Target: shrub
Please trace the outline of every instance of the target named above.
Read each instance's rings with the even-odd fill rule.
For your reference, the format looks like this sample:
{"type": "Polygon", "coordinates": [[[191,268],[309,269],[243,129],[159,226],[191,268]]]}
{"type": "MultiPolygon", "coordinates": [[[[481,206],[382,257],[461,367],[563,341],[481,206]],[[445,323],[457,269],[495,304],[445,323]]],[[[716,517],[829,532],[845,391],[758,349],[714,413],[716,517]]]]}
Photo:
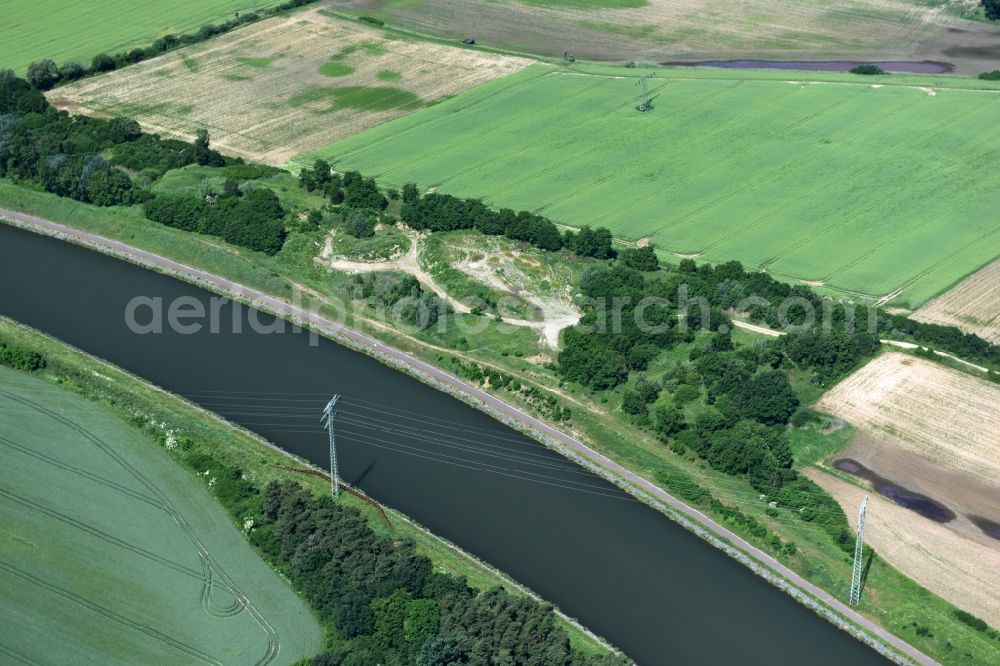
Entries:
{"type": "Polygon", "coordinates": [[[111,120],[108,129],[111,140],[117,144],[134,140],[141,136],[142,132],[141,128],[138,122],[133,119],[125,117],[116,117],[111,120]]]}
{"type": "Polygon", "coordinates": [[[83,77],[86,73],[86,68],[78,62],[72,61],[63,64],[59,70],[59,78],[63,81],[72,81],[83,77]]]}
{"type": "Polygon", "coordinates": [[[992,70],[992,71],[980,73],[978,78],[984,80],[1000,80],[1000,70],[992,70]]]}
{"type": "Polygon", "coordinates": [[[850,73],[861,75],[881,75],[888,74],[882,68],[877,65],[871,64],[863,64],[855,67],[850,70],[850,73]]]}
{"type": "Polygon", "coordinates": [[[91,66],[91,71],[98,72],[106,72],[116,69],[116,64],[114,59],[106,53],[101,53],[93,58],[91,66]]]}
{"type": "Polygon", "coordinates": [[[26,79],[30,85],[39,90],[43,91],[51,89],[59,79],[59,71],[54,62],[50,58],[40,62],[31,63],[27,70],[26,79]]]}
{"type": "Polygon", "coordinates": [[[347,224],[346,229],[347,233],[356,238],[360,239],[373,237],[375,224],[373,216],[369,212],[361,210],[351,210],[347,217],[347,224]]]}
{"type": "Polygon", "coordinates": [[[5,343],[0,343],[0,365],[5,365],[15,369],[30,372],[34,372],[46,367],[46,362],[43,356],[37,352],[29,349],[17,346],[9,346],[5,343]]]}

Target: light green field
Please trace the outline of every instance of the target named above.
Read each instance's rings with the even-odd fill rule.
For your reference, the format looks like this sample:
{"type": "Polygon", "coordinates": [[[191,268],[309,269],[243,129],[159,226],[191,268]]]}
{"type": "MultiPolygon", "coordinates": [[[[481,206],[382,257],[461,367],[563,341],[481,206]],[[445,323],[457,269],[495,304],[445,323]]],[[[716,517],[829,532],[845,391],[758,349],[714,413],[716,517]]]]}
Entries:
{"type": "Polygon", "coordinates": [[[169,458],[165,451],[105,409],[52,385],[5,368],[0,368],[0,577],[0,663],[10,659],[26,663],[163,664],[288,664],[322,651],[322,631],[305,604],[255,553],[200,481],[169,458]]]}
{"type": "Polygon", "coordinates": [[[534,210],[568,226],[603,225],[625,240],[651,239],[658,248],[713,261],[737,259],[775,274],[838,290],[880,296],[899,293],[896,303],[916,306],[998,255],[1000,190],[981,185],[1000,146],[1000,134],[992,121],[1000,107],[1000,91],[974,79],[906,76],[868,77],[840,74],[674,69],[657,71],[651,82],[652,112],[638,113],[636,78],[642,70],[585,66],[570,70],[538,65],[432,107],[306,155],[303,164],[320,155],[333,161],[339,170],[356,169],[397,187],[408,181],[458,195],[483,197],[492,205],[534,210]]]}
{"type": "MultiPolygon", "coordinates": [[[[0,6],[0,68],[11,68],[22,75],[30,62],[50,58],[58,64],[75,60],[87,65],[96,54],[103,52],[111,54],[132,48],[149,46],[158,36],[194,31],[206,23],[215,23],[232,17],[236,11],[249,12],[252,3],[248,0],[172,0],[168,2],[137,2],[126,0],[103,0],[99,3],[56,0],[2,0],[0,6]]],[[[257,2],[258,10],[275,2],[257,2]]]]}

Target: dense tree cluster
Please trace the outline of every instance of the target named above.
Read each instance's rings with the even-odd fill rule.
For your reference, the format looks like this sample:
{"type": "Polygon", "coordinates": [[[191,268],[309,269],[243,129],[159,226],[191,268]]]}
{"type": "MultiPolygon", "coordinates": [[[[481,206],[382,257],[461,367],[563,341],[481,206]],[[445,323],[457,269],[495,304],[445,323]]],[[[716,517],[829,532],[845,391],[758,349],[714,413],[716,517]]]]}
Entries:
{"type": "Polygon", "coordinates": [[[556,623],[552,608],[525,597],[515,597],[500,588],[478,593],[462,579],[433,570],[432,562],[409,541],[393,541],[376,535],[361,513],[326,496],[317,498],[294,482],[274,482],[262,489],[245,477],[239,468],[220,462],[207,453],[192,451],[192,442],[185,438],[180,445],[183,462],[198,474],[214,478],[209,490],[241,525],[251,518],[250,541],[287,577],[313,607],[330,633],[326,652],[313,658],[312,665],[365,666],[370,664],[439,666],[461,664],[487,666],[513,664],[579,666],[622,666],[627,660],[613,657],[586,657],[572,651],[566,634],[556,623]]]}
{"type": "Polygon", "coordinates": [[[250,538],[292,581],[335,633],[331,651],[314,659],[313,664],[416,664],[420,665],[473,664],[483,665],[518,664],[542,666],[584,664],[591,666],[621,664],[624,660],[609,657],[587,658],[573,652],[565,633],[556,623],[552,608],[525,597],[514,597],[499,588],[478,594],[461,579],[433,570],[431,562],[408,541],[390,541],[375,535],[360,512],[334,502],[330,497],[315,498],[295,483],[272,483],[258,496],[259,517],[250,538]]]}
{"type": "Polygon", "coordinates": [[[543,250],[554,251],[567,248],[579,255],[605,259],[615,256],[610,231],[604,228],[591,229],[585,226],[578,234],[568,231],[561,235],[556,225],[546,218],[526,211],[516,212],[510,209],[495,210],[476,199],[462,199],[447,194],[431,193],[421,197],[415,185],[409,184],[404,186],[401,219],[414,229],[434,231],[448,231],[460,229],[475,229],[487,235],[502,236],[515,240],[525,241],[543,250]]]}
{"type": "Polygon", "coordinates": [[[137,122],[132,119],[119,117],[110,119],[75,116],[54,109],[40,92],[9,70],[0,72],[0,176],[39,183],[45,190],[58,195],[101,206],[130,205],[144,200],[149,195],[138,190],[126,170],[133,172],[146,171],[157,177],[168,169],[192,164],[223,165],[227,160],[208,147],[206,134],[204,142],[194,144],[143,134],[137,122]]]}
{"type": "Polygon", "coordinates": [[[315,0],[288,0],[283,3],[257,11],[238,13],[233,18],[218,24],[205,24],[197,31],[179,35],[168,34],[154,40],[150,46],[145,48],[135,48],[112,55],[101,53],[95,56],[88,67],[78,62],[70,61],[58,66],[50,59],[31,63],[26,72],[26,81],[39,90],[47,90],[59,83],[65,83],[89,76],[111,71],[158,56],[173,49],[203,41],[273,14],[317,1],[315,0]]]}
{"type": "Polygon", "coordinates": [[[381,211],[387,207],[388,201],[381,193],[374,179],[364,177],[356,171],[350,171],[341,175],[334,172],[328,162],[318,158],[312,168],[306,167],[300,170],[299,181],[303,188],[311,192],[321,192],[328,197],[334,205],[344,205],[350,209],[381,211]]]}
{"type": "Polygon", "coordinates": [[[619,258],[624,265],[630,268],[645,272],[651,272],[659,270],[660,266],[658,258],[655,253],[655,249],[650,244],[642,247],[627,249],[621,252],[619,258]]]}
{"type": "Polygon", "coordinates": [[[630,370],[644,371],[650,360],[679,339],[689,339],[689,334],[678,333],[676,308],[669,301],[669,285],[661,280],[645,280],[639,271],[619,263],[609,268],[590,270],[582,279],[579,291],[595,305],[586,311],[578,326],[568,329],[563,334],[563,348],[558,357],[560,374],[565,378],[597,390],[612,388],[624,382],[630,370]],[[640,312],[648,330],[643,330],[633,313],[635,307],[647,299],[658,299],[640,312]]]}
{"type": "Polygon", "coordinates": [[[1000,20],[1000,0],[980,0],[984,8],[986,18],[996,21],[996,20],[1000,20]]]}
{"type": "Polygon", "coordinates": [[[144,204],[145,214],[149,219],[164,225],[188,231],[194,231],[221,238],[232,244],[273,255],[282,248],[286,235],[284,220],[285,212],[276,195],[270,189],[252,189],[244,193],[233,185],[222,194],[205,196],[184,194],[160,195],[144,204]]]}
{"type": "Polygon", "coordinates": [[[450,304],[433,293],[425,291],[417,279],[413,275],[390,272],[372,272],[359,274],[353,277],[353,290],[352,297],[366,301],[385,317],[420,329],[427,329],[437,323],[441,316],[451,312],[450,304]]]}
{"type": "Polygon", "coordinates": [[[44,357],[36,351],[17,345],[0,342],[0,365],[8,366],[21,371],[32,372],[42,369],[46,367],[46,361],[44,357]]]}

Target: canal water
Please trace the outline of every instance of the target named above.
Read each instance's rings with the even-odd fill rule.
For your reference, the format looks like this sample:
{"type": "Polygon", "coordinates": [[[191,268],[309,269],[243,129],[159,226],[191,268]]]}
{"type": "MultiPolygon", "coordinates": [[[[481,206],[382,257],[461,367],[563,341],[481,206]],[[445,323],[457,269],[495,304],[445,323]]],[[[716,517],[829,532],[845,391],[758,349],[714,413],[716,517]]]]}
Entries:
{"type": "MultiPolygon", "coordinates": [[[[320,411],[331,393],[341,393],[339,443],[342,476],[380,501],[405,512],[425,526],[508,573],[619,646],[641,664],[884,664],[881,657],[706,543],[609,484],[478,411],[368,357],[324,340],[310,347],[308,335],[252,333],[246,309],[238,320],[244,333],[234,334],[227,307],[217,334],[207,327],[199,333],[133,334],[126,325],[124,310],[134,296],[161,297],[165,306],[177,297],[193,297],[207,304],[211,295],[190,285],[72,245],[0,224],[0,313],[45,332],[206,406],[318,465],[328,465],[327,438],[319,426],[320,411]]],[[[256,320],[265,325],[274,319],[261,314],[256,320]]]]}

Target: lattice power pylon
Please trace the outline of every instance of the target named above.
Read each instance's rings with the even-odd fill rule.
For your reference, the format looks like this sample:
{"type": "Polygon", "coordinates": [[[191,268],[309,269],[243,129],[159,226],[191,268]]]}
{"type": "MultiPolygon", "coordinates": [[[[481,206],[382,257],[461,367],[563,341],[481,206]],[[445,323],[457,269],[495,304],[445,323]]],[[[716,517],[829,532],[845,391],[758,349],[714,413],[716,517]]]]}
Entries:
{"type": "Polygon", "coordinates": [[[863,499],[859,512],[852,583],[850,594],[850,605],[858,605],[860,598],[861,590],[863,559],[864,534],[867,500],[868,502],[868,494],[863,499]]]}
{"type": "Polygon", "coordinates": [[[644,112],[650,109],[648,94],[648,85],[649,79],[653,77],[654,73],[649,73],[640,77],[636,84],[642,87],[642,101],[638,109],[640,112],[644,112]]]}
{"type": "Polygon", "coordinates": [[[330,459],[330,471],[332,495],[336,498],[339,497],[339,471],[335,439],[335,420],[337,415],[336,404],[340,396],[335,394],[324,408],[321,422],[328,429],[329,437],[330,459]]]}

